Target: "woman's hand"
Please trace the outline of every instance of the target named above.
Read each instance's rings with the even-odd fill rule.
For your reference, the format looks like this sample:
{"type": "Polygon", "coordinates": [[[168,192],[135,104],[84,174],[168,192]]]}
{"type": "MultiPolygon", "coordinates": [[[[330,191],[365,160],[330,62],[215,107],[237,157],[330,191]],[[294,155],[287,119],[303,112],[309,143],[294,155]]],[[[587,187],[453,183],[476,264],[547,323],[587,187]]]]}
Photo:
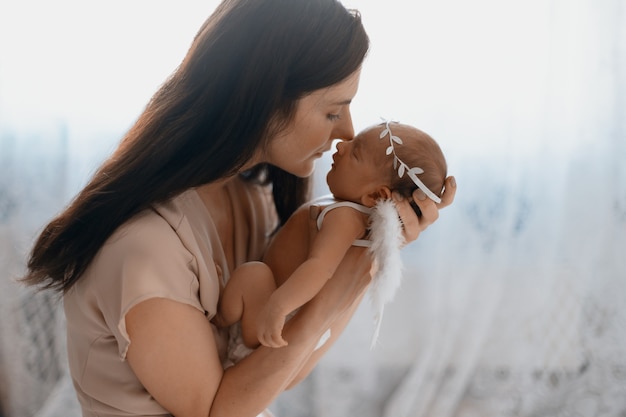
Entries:
{"type": "Polygon", "coordinates": [[[419,189],[415,190],[412,195],[412,201],[404,199],[399,193],[393,192],[393,199],[403,224],[405,241],[407,244],[417,239],[420,233],[437,220],[439,216],[439,209],[443,208],[449,205],[453,202],[456,191],[456,182],[454,176],[449,176],[445,181],[444,193],[441,197],[441,203],[437,203],[427,198],[423,191],[419,189]],[[419,217],[411,204],[416,204],[422,214],[419,217]]]}

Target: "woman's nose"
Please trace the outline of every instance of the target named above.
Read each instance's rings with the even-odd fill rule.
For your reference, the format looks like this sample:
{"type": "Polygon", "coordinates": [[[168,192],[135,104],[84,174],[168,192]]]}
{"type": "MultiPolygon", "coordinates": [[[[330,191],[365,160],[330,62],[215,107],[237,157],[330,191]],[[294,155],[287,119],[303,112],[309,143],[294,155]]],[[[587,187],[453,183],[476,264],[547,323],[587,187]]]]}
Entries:
{"type": "Polygon", "coordinates": [[[345,140],[349,141],[354,138],[354,128],[352,122],[351,112],[348,107],[345,111],[341,118],[336,125],[332,135],[333,138],[345,140]]]}

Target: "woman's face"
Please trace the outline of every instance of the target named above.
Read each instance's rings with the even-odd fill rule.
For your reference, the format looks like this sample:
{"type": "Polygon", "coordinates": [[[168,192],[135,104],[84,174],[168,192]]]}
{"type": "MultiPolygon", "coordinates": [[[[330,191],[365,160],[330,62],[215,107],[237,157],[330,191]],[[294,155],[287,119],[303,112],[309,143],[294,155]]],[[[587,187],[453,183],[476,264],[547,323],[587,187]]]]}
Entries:
{"type": "Polygon", "coordinates": [[[270,141],[264,157],[265,161],[281,168],[299,177],[307,177],[313,173],[315,162],[325,152],[330,150],[333,139],[351,140],[354,135],[350,110],[350,104],[357,92],[360,75],[359,69],[349,77],[343,81],[333,86],[315,91],[298,101],[294,118],[285,129],[270,141]]]}

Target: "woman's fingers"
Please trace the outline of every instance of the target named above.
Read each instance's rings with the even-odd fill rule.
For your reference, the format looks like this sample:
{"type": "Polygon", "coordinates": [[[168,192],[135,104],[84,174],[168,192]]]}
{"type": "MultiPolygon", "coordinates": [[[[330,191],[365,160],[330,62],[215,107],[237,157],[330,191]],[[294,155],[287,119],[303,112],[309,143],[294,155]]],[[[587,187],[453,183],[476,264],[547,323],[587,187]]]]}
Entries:
{"type": "Polygon", "coordinates": [[[445,181],[444,191],[441,197],[442,202],[438,204],[438,208],[443,208],[453,203],[457,187],[456,186],[456,181],[454,176],[448,176],[445,181]]]}
{"type": "Polygon", "coordinates": [[[439,209],[436,203],[428,198],[422,190],[418,189],[413,192],[412,197],[414,202],[419,208],[421,212],[421,215],[418,219],[420,230],[420,232],[424,230],[438,219],[439,215],[439,209]]]}
{"type": "Polygon", "coordinates": [[[439,216],[439,209],[446,207],[452,203],[454,199],[456,191],[456,182],[454,176],[450,176],[445,179],[444,191],[441,197],[441,203],[436,203],[427,197],[423,191],[418,188],[412,194],[413,202],[411,203],[417,205],[421,214],[419,217],[420,231],[422,231],[437,220],[439,216]]]}
{"type": "Polygon", "coordinates": [[[405,242],[409,243],[417,239],[421,231],[420,220],[410,203],[410,202],[397,192],[393,192],[392,197],[402,223],[405,242]]]}
{"type": "Polygon", "coordinates": [[[409,243],[417,239],[420,233],[437,220],[439,216],[439,209],[443,208],[453,203],[456,191],[456,182],[454,176],[446,177],[444,191],[441,197],[441,203],[436,203],[428,198],[422,190],[418,189],[414,191],[410,200],[405,199],[397,192],[392,193],[392,197],[394,201],[403,225],[405,241],[409,243]]]}

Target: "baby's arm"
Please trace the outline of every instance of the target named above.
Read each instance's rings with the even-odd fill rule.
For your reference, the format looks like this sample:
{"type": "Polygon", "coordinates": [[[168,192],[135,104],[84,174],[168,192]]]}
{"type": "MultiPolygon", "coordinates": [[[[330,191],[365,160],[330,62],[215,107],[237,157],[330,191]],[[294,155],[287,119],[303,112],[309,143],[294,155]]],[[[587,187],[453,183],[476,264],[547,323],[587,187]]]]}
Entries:
{"type": "MultiPolygon", "coordinates": [[[[326,216],[322,227],[314,239],[307,260],[301,264],[285,282],[272,295],[257,320],[257,332],[259,341],[265,346],[274,347],[281,347],[287,344],[281,335],[282,329],[287,315],[313,298],[331,277],[355,239],[359,237],[364,233],[365,225],[362,214],[348,207],[340,207],[329,212],[326,216]]],[[[289,248],[284,248],[283,253],[289,253],[289,248]]]]}

